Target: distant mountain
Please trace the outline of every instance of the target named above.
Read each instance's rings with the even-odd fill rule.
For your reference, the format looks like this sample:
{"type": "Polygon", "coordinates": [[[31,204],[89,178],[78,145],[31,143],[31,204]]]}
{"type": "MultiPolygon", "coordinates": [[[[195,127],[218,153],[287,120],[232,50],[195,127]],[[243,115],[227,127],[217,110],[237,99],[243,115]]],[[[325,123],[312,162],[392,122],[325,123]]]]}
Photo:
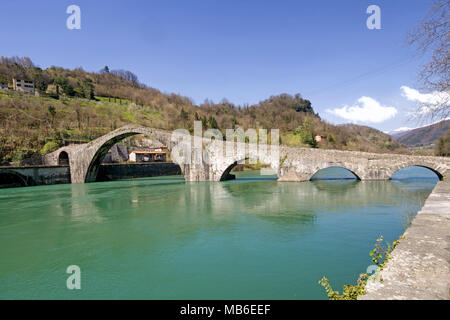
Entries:
{"type": "Polygon", "coordinates": [[[417,128],[400,128],[389,133],[394,139],[403,144],[409,147],[422,147],[429,146],[435,143],[438,138],[445,135],[446,131],[450,129],[450,119],[446,119],[441,121],[440,121],[433,124],[417,128]]]}
{"type": "Polygon", "coordinates": [[[416,129],[418,128],[403,127],[401,127],[388,133],[392,138],[397,139],[411,131],[416,129]]]}
{"type": "Polygon", "coordinates": [[[349,134],[353,138],[346,142],[347,147],[354,144],[359,146],[359,150],[363,151],[372,152],[371,148],[374,148],[371,146],[376,146],[380,149],[383,148],[386,150],[391,150],[397,153],[409,153],[409,150],[405,146],[398,142],[392,137],[390,135],[371,127],[366,126],[362,125],[350,124],[345,124],[338,126],[346,129],[344,134],[349,134]]]}

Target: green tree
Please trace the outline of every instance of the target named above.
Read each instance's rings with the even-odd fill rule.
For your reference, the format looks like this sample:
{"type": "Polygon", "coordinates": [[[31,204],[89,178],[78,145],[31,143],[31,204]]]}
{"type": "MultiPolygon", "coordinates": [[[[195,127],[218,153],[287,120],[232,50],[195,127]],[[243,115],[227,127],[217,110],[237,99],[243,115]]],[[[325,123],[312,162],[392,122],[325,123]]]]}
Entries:
{"type": "Polygon", "coordinates": [[[328,136],[327,134],[327,141],[330,143],[335,143],[336,141],[336,140],[333,134],[329,134],[328,136]]]}
{"type": "Polygon", "coordinates": [[[57,88],[57,92],[59,95],[59,88],[61,88],[62,92],[68,96],[73,96],[75,93],[73,86],[69,83],[69,80],[65,77],[59,77],[54,80],[54,84],[55,84],[57,88]]]}
{"type": "Polygon", "coordinates": [[[180,119],[182,119],[184,121],[188,120],[188,112],[187,112],[182,108],[180,112],[180,119]]]}
{"type": "Polygon", "coordinates": [[[235,129],[238,124],[239,126],[239,123],[235,116],[233,116],[231,120],[232,125],[232,129],[235,129]]]}
{"type": "Polygon", "coordinates": [[[94,85],[91,79],[83,79],[82,84],[82,89],[84,97],[88,99],[92,100],[95,98],[94,93],[94,85]]]}
{"type": "Polygon", "coordinates": [[[196,121],[200,121],[202,122],[202,126],[203,130],[206,130],[208,127],[208,123],[206,117],[202,116],[200,116],[196,111],[194,114],[194,120],[196,121]]]}
{"type": "Polygon", "coordinates": [[[290,97],[292,100],[291,108],[292,108],[297,112],[301,112],[310,113],[314,114],[314,112],[310,101],[308,100],[303,99],[300,94],[296,94],[294,98],[290,97]]]}
{"type": "Polygon", "coordinates": [[[43,155],[50,153],[57,150],[60,147],[56,142],[52,141],[48,141],[41,150],[40,153],[43,155]]]}
{"type": "Polygon", "coordinates": [[[450,130],[448,130],[445,135],[439,138],[436,143],[435,150],[435,155],[440,156],[450,156],[450,130]]]}
{"type": "Polygon", "coordinates": [[[50,115],[51,119],[51,125],[53,126],[56,114],[56,110],[54,106],[50,105],[49,107],[48,105],[48,111],[50,115]]]}
{"type": "Polygon", "coordinates": [[[57,150],[58,149],[62,146],[62,139],[60,135],[56,134],[55,134],[49,138],[43,147],[40,151],[41,154],[44,155],[52,152],[57,150]]]}
{"type": "Polygon", "coordinates": [[[101,75],[102,74],[106,74],[110,73],[109,67],[107,66],[104,67],[104,68],[100,70],[101,75]]]}
{"type": "Polygon", "coordinates": [[[210,128],[215,129],[219,129],[218,123],[217,123],[216,119],[212,116],[211,115],[208,119],[207,124],[209,129],[210,128]]]}
{"type": "Polygon", "coordinates": [[[303,122],[301,126],[295,130],[295,134],[299,135],[302,142],[303,143],[309,145],[314,148],[317,147],[317,142],[315,139],[315,132],[313,128],[313,124],[311,119],[308,117],[306,117],[303,122]]]}
{"type": "Polygon", "coordinates": [[[48,85],[51,81],[48,77],[43,74],[41,70],[38,71],[31,74],[31,78],[33,81],[36,89],[42,92],[45,92],[47,89],[48,85]]]}

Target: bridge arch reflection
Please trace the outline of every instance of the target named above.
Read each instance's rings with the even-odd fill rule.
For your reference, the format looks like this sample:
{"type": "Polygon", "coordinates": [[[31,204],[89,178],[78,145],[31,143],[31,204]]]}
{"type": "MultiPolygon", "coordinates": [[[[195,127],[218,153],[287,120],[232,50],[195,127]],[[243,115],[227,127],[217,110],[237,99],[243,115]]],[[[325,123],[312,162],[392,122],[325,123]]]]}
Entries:
{"type": "Polygon", "coordinates": [[[323,168],[318,170],[312,175],[310,179],[311,181],[320,180],[361,180],[361,178],[353,171],[343,166],[331,166],[329,167],[323,168]]]}
{"type": "Polygon", "coordinates": [[[32,181],[28,178],[13,170],[0,170],[0,188],[6,187],[10,188],[11,187],[24,187],[28,186],[33,185],[33,181],[32,181]]]}

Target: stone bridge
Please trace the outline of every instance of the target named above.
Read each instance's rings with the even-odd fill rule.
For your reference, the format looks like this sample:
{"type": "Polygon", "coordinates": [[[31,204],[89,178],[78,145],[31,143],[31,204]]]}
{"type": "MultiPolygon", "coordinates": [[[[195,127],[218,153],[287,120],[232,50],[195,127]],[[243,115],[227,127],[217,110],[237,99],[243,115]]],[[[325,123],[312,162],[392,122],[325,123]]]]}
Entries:
{"type": "Polygon", "coordinates": [[[428,168],[436,173],[441,180],[448,180],[450,173],[450,158],[426,156],[414,156],[394,154],[383,154],[360,152],[305,148],[297,148],[281,146],[275,147],[268,145],[258,145],[247,143],[235,143],[235,150],[241,148],[245,149],[245,155],[234,151],[230,156],[227,152],[227,142],[217,139],[210,139],[192,136],[187,133],[181,134],[176,138],[168,131],[144,127],[136,125],[127,125],[111,132],[86,144],[65,147],[45,156],[45,165],[60,165],[63,160],[69,162],[72,183],[83,183],[96,181],[98,170],[102,160],[112,146],[127,137],[138,134],[143,134],[166,145],[171,153],[172,161],[179,164],[187,182],[198,181],[223,181],[232,177],[229,173],[238,162],[250,158],[258,158],[260,162],[268,164],[277,175],[279,181],[308,181],[317,172],[322,169],[332,167],[340,167],[350,170],[359,180],[388,180],[396,171],[409,166],[419,166],[428,168]],[[180,146],[180,140],[187,141],[193,148],[187,149],[180,146]],[[188,155],[194,162],[185,162],[188,155]]]}

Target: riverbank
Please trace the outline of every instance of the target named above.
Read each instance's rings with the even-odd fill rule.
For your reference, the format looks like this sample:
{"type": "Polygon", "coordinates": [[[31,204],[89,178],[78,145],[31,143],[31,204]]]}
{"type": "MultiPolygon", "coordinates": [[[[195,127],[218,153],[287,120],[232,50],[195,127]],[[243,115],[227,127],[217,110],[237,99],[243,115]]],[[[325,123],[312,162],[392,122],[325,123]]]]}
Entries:
{"type": "Polygon", "coordinates": [[[450,181],[441,181],[435,187],[422,208],[412,222],[410,227],[405,231],[404,236],[392,253],[391,258],[380,273],[382,281],[369,280],[366,286],[367,294],[358,299],[363,300],[406,300],[421,299],[428,300],[432,299],[446,300],[450,299],[450,181]]]}

